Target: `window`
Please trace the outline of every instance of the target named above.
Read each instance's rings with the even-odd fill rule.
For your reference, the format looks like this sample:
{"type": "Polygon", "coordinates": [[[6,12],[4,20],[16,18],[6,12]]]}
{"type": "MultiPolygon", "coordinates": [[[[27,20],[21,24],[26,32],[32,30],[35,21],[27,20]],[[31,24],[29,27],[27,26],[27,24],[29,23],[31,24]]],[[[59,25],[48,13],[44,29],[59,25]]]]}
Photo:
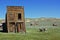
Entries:
{"type": "Polygon", "coordinates": [[[18,20],[21,20],[21,13],[19,13],[18,16],[18,20]]]}

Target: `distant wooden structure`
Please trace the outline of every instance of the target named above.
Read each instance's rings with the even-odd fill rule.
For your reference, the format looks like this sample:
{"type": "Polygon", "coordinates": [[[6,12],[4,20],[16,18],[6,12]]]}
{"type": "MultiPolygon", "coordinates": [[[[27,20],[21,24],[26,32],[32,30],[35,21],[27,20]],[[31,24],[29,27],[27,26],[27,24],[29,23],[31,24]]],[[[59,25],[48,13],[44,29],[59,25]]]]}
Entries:
{"type": "Polygon", "coordinates": [[[47,28],[39,28],[39,32],[47,31],[47,28]]]}
{"type": "Polygon", "coordinates": [[[53,26],[57,26],[57,24],[53,24],[53,26]]]}
{"type": "Polygon", "coordinates": [[[32,21],[30,24],[30,26],[34,26],[39,25],[37,21],[32,21]]]}
{"type": "Polygon", "coordinates": [[[26,32],[25,26],[25,22],[24,13],[24,7],[22,6],[7,6],[7,8],[6,19],[7,31],[8,32],[26,32]]]}

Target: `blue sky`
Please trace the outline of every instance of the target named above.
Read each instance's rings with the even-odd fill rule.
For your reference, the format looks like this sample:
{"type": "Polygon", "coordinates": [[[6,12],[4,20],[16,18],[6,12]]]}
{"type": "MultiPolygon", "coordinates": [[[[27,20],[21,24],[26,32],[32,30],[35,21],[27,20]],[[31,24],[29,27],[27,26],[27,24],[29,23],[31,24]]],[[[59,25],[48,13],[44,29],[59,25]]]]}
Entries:
{"type": "Polygon", "coordinates": [[[60,0],[0,0],[0,18],[5,18],[6,10],[6,6],[24,6],[25,13],[25,17],[28,18],[34,18],[47,17],[47,18],[51,17],[56,18],[60,18],[60,0]]]}

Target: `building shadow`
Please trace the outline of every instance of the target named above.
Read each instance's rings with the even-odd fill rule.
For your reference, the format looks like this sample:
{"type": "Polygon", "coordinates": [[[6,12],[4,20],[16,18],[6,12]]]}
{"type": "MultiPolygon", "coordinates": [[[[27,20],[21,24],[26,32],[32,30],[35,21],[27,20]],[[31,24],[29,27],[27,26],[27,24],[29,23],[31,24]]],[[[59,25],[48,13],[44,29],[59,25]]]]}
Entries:
{"type": "Polygon", "coordinates": [[[6,23],[2,23],[2,25],[0,31],[0,32],[5,33],[7,33],[7,30],[6,23]]]}

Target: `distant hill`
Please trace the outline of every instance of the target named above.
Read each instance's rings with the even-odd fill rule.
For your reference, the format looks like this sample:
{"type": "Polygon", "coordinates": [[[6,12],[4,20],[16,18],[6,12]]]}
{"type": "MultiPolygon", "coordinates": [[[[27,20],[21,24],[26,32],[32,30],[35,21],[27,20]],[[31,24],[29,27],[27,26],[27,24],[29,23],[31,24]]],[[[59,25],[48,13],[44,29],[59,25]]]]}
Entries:
{"type": "Polygon", "coordinates": [[[56,18],[48,18],[42,17],[40,18],[27,18],[25,19],[26,25],[30,25],[30,23],[34,22],[39,24],[40,26],[44,25],[45,26],[52,26],[54,24],[58,24],[56,25],[60,26],[60,19],[56,18]]]}
{"type": "Polygon", "coordinates": [[[60,23],[60,19],[56,18],[26,18],[25,21],[54,21],[52,22],[56,21],[59,21],[60,23]]]}
{"type": "Polygon", "coordinates": [[[4,19],[0,19],[0,23],[1,23],[6,20],[4,19]]]}

